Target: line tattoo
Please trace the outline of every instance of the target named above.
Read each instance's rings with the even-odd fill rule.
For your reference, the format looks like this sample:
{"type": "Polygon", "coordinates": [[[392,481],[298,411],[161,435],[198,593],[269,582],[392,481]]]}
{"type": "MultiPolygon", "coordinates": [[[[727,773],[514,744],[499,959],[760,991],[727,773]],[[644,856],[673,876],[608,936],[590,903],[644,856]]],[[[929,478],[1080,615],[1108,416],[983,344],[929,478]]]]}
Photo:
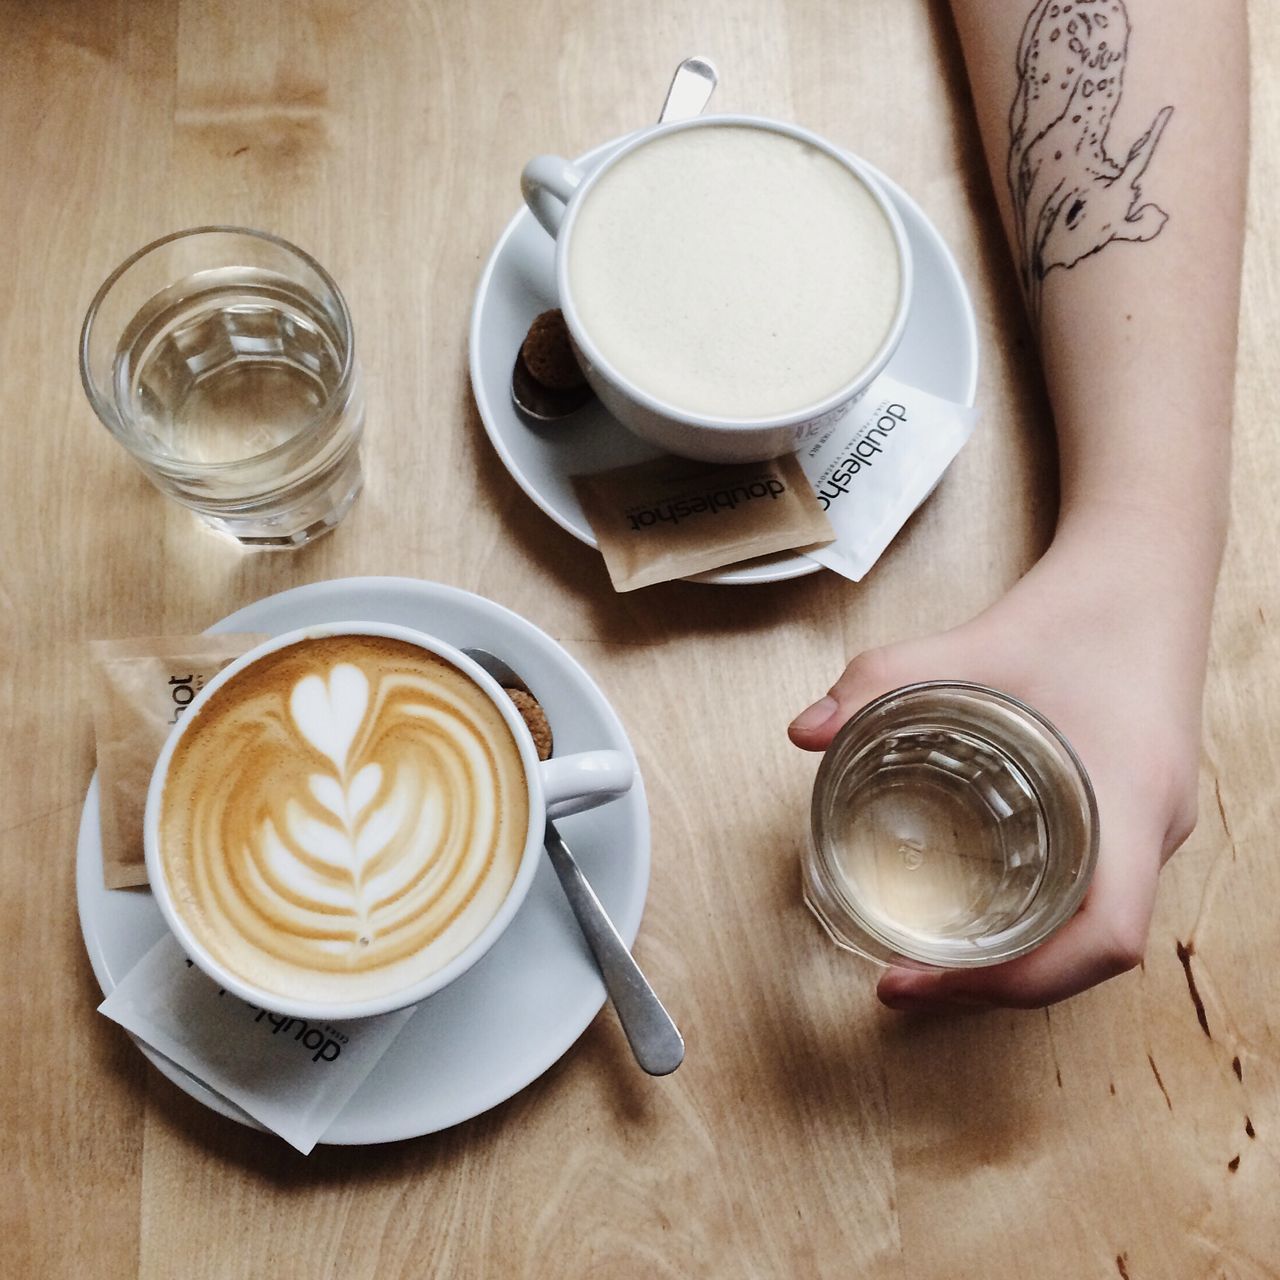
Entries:
{"type": "Polygon", "coordinates": [[[1056,267],[1069,268],[1115,241],[1147,241],[1159,234],[1169,215],[1154,203],[1143,203],[1140,183],[1174,107],[1163,106],[1145,133],[1132,143],[1122,163],[1107,153],[1108,130],[1121,97],[1131,29],[1124,0],[1038,0],[1026,20],[1017,55],[1018,88],[1010,112],[1011,139],[1007,175],[1012,201],[1021,277],[1033,316],[1039,319],[1044,278],[1056,267]]]}

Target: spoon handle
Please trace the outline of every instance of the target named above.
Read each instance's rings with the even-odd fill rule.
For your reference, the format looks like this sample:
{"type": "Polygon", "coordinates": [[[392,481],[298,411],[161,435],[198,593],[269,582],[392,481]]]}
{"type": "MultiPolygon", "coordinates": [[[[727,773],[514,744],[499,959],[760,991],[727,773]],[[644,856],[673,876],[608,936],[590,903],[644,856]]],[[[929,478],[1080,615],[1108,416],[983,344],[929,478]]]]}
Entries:
{"type": "Polygon", "coordinates": [[[683,1061],[684,1042],[676,1026],[637,965],[592,888],[552,822],[546,824],[545,847],[568,900],[596,960],[620,1022],[639,1065],[651,1075],[660,1076],[673,1072],[683,1061]]]}
{"type": "Polygon", "coordinates": [[[691,119],[701,114],[717,85],[718,75],[716,68],[707,58],[694,56],[686,59],[680,63],[675,72],[659,118],[659,123],[691,119]]]}

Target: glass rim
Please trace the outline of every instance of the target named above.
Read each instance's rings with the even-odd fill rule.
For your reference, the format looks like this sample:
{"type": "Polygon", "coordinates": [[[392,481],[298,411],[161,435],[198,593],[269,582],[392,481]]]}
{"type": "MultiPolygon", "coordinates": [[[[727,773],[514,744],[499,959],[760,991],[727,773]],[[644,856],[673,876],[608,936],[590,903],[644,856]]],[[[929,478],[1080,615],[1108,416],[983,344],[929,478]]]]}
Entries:
{"type": "MultiPolygon", "coordinates": [[[[840,728],[820,763],[810,803],[810,843],[823,868],[827,891],[834,894],[852,922],[895,958],[891,962],[905,967],[935,969],[967,969],[988,967],[1018,958],[1039,947],[1075,916],[1090,886],[1097,863],[1100,840],[1100,823],[1095,790],[1087,770],[1068,738],[1045,715],[1015,695],[975,681],[940,679],[912,683],[887,691],[864,706],[840,728]],[[901,934],[887,932],[861,911],[832,872],[827,842],[817,838],[826,825],[820,801],[820,784],[833,766],[828,764],[838,746],[854,736],[854,727],[885,706],[923,694],[944,690],[980,695],[1029,718],[1063,751],[1078,782],[1088,824],[1088,843],[1082,855],[1080,872],[1059,905],[1045,917],[1048,926],[1014,945],[963,955],[947,955],[946,959],[926,954],[924,948],[904,948],[901,934]]],[[[996,936],[1007,936],[1013,925],[996,936]]],[[[822,920],[829,933],[832,925],[822,920]]]]}
{"type": "Polygon", "coordinates": [[[143,245],[120,262],[106,277],[93,296],[82,323],[78,345],[79,369],[82,387],[94,413],[111,433],[123,441],[132,455],[162,471],[176,464],[188,472],[203,475],[219,474],[252,463],[266,461],[286,453],[299,441],[338,416],[349,398],[355,378],[355,330],[349,307],[337,282],[318,260],[294,243],[274,233],[235,224],[204,224],[170,232],[143,245]],[[100,391],[90,371],[89,345],[98,313],[112,289],[134,265],[153,252],[174,241],[212,234],[242,235],[274,244],[312,269],[335,298],[346,340],[341,371],[336,389],[321,408],[285,440],[257,454],[215,462],[183,459],[154,451],[132,437],[125,441],[114,400],[100,391]]]}

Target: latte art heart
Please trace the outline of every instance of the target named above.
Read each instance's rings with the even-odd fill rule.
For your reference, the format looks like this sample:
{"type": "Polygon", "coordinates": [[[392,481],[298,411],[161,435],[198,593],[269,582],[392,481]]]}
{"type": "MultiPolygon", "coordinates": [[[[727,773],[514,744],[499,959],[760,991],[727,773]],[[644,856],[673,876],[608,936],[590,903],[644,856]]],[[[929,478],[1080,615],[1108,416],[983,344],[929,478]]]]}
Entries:
{"type": "Polygon", "coordinates": [[[527,783],[514,735],[485,692],[455,666],[414,645],[382,637],[340,636],[310,639],[264,656],[218,690],[185,731],[171,759],[161,813],[161,852],[176,908],[219,963],[260,988],[298,1000],[364,1000],[408,987],[439,969],[478,936],[500,907],[515,878],[529,826],[527,783]]]}

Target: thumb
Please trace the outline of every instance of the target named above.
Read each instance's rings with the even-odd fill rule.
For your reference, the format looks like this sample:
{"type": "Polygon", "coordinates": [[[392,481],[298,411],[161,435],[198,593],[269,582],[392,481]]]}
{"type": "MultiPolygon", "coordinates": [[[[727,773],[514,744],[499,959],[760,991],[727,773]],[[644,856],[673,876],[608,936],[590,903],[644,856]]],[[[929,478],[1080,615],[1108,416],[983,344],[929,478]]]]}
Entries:
{"type": "Polygon", "coordinates": [[[853,659],[827,694],[800,713],[787,729],[792,742],[804,750],[825,751],[838,729],[866,704],[906,682],[900,676],[899,665],[887,649],[867,650],[853,659]]]}

